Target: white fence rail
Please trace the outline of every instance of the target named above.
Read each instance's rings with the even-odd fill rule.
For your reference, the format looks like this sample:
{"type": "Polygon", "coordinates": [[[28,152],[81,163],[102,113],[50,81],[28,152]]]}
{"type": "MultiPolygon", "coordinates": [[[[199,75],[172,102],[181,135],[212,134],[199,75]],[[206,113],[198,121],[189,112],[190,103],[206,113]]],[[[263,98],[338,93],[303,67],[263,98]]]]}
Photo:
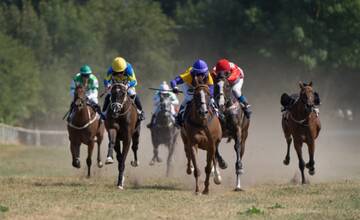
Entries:
{"type": "Polygon", "coordinates": [[[22,144],[26,145],[45,146],[62,146],[68,144],[68,140],[67,131],[49,130],[37,130],[27,129],[19,127],[10,126],[5,124],[0,123],[0,143],[5,144],[22,144]]]}

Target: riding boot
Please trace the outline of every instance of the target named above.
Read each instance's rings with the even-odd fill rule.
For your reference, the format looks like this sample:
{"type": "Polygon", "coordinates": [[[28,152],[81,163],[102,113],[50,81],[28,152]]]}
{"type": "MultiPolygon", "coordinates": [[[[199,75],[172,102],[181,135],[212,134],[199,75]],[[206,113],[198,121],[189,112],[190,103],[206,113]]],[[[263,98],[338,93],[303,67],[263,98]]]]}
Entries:
{"type": "Polygon", "coordinates": [[[152,128],[155,124],[155,117],[156,119],[155,114],[152,114],[151,121],[148,125],[147,123],[147,128],[152,128]]]}
{"type": "Polygon", "coordinates": [[[105,112],[107,111],[108,106],[110,102],[110,99],[111,95],[109,94],[107,94],[104,101],[102,111],[105,112]]]}
{"type": "Polygon", "coordinates": [[[142,105],[141,103],[138,95],[135,95],[135,97],[134,101],[136,106],[138,110],[138,117],[140,121],[145,120],[145,114],[143,110],[142,105]]]}
{"type": "Polygon", "coordinates": [[[97,103],[90,99],[89,98],[88,102],[91,107],[99,114],[101,120],[105,120],[105,116],[101,110],[101,108],[97,103]]]}
{"type": "Polygon", "coordinates": [[[185,111],[185,105],[181,105],[177,115],[176,115],[175,120],[175,124],[178,128],[179,127],[183,126],[183,115],[185,111]]]}
{"type": "Polygon", "coordinates": [[[242,107],[242,109],[244,112],[245,116],[249,119],[252,112],[250,109],[250,106],[247,101],[245,97],[245,95],[244,97],[243,95],[239,97],[239,101],[242,107]]]}
{"type": "Polygon", "coordinates": [[[70,106],[67,117],[67,122],[70,122],[73,111],[74,107],[75,109],[75,104],[73,100],[70,105],[70,106]]]}

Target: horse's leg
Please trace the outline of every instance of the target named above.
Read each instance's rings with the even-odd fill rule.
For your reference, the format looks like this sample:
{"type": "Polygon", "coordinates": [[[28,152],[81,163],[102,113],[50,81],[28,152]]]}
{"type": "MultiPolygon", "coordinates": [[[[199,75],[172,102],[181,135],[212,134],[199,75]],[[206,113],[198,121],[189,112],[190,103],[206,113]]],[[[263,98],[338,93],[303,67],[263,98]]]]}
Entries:
{"type": "MultiPolygon", "coordinates": [[[[213,162],[214,172],[214,183],[218,185],[221,184],[221,178],[219,170],[217,166],[217,161],[215,157],[214,158],[213,162]]],[[[216,149],[220,143],[220,139],[216,145],[216,149]]]]}
{"type": "Polygon", "coordinates": [[[299,168],[301,172],[302,182],[302,184],[305,184],[305,177],[304,173],[305,163],[302,156],[302,140],[300,140],[294,139],[294,143],[295,149],[297,153],[299,161],[299,168]]]}
{"type": "Polygon", "coordinates": [[[194,169],[191,165],[191,162],[192,154],[189,148],[191,148],[191,146],[185,146],[185,152],[187,159],[187,168],[186,173],[189,175],[191,175],[194,169]]]}
{"type": "Polygon", "coordinates": [[[118,164],[118,169],[119,173],[118,180],[118,187],[119,189],[123,189],[124,185],[124,175],[125,163],[126,159],[130,146],[131,139],[131,135],[129,134],[126,140],[123,140],[123,147],[121,155],[120,153],[120,158],[117,158],[119,163],[118,164]]]}
{"type": "Polygon", "coordinates": [[[212,167],[212,163],[215,157],[215,154],[216,146],[211,146],[211,148],[207,150],[207,163],[205,169],[206,176],[205,181],[204,183],[205,187],[202,193],[204,194],[208,194],[209,192],[209,180],[211,171],[213,166],[212,167]]]}
{"type": "MultiPolygon", "coordinates": [[[[118,162],[118,171],[120,174],[120,165],[122,162],[123,158],[121,150],[120,141],[121,140],[116,140],[116,145],[115,143],[114,147],[116,154],[116,158],[118,162]]],[[[121,186],[120,188],[119,182],[119,175],[118,177],[118,181],[117,185],[119,188],[119,189],[123,189],[122,185],[123,181],[123,179],[122,177],[120,184],[121,182],[121,186]]]]}
{"type": "MultiPolygon", "coordinates": [[[[132,135],[132,148],[131,146],[134,156],[134,161],[131,161],[131,165],[134,167],[135,167],[139,166],[138,157],[137,158],[137,153],[139,142],[140,131],[139,129],[141,128],[138,128],[136,132],[132,135]]],[[[129,143],[130,145],[130,142],[129,143]]]]}
{"type": "Polygon", "coordinates": [[[72,141],[71,140],[70,147],[72,155],[72,166],[76,168],[81,168],[80,157],[80,146],[81,144],[79,143],[75,143],[72,141]]]}
{"type": "Polygon", "coordinates": [[[172,172],[172,163],[173,155],[175,147],[175,145],[174,140],[173,142],[167,145],[168,147],[168,149],[169,153],[168,151],[167,165],[166,176],[169,177],[172,172]]]}
{"type": "Polygon", "coordinates": [[[309,173],[310,175],[314,175],[315,173],[315,169],[314,165],[315,165],[314,157],[315,145],[314,140],[311,140],[307,142],[309,155],[309,161],[306,165],[306,169],[307,168],[309,169],[309,173]]]}
{"type": "Polygon", "coordinates": [[[103,166],[103,164],[101,160],[101,145],[102,139],[101,135],[98,135],[97,138],[97,164],[99,168],[102,168],[103,166]]]}
{"type": "Polygon", "coordinates": [[[158,144],[154,144],[153,142],[153,156],[149,164],[151,166],[153,166],[155,164],[158,154],[158,149],[159,145],[158,144]]]}
{"type": "MultiPolygon", "coordinates": [[[[198,179],[200,175],[200,171],[197,164],[197,160],[196,156],[197,152],[195,152],[195,146],[191,146],[190,150],[189,148],[191,154],[191,158],[194,168],[194,174],[196,185],[195,193],[199,193],[199,188],[198,179]]],[[[211,166],[210,168],[210,173],[211,171],[211,166]]]]}
{"type": "Polygon", "coordinates": [[[227,164],[226,162],[222,157],[219,152],[219,145],[216,146],[215,156],[217,161],[218,161],[219,165],[220,168],[222,169],[226,169],[228,165],[227,164]]]}
{"type": "Polygon", "coordinates": [[[284,118],[283,117],[282,125],[284,134],[287,144],[287,152],[284,160],[283,161],[284,165],[289,165],[290,161],[290,148],[292,141],[291,135],[288,128],[287,127],[285,123],[286,123],[284,118]]]}
{"type": "Polygon", "coordinates": [[[89,142],[88,145],[88,156],[86,160],[86,161],[88,168],[88,173],[87,177],[90,177],[91,173],[92,157],[93,150],[94,146],[94,142],[93,140],[89,142]]]}
{"type": "Polygon", "coordinates": [[[110,164],[114,163],[113,158],[113,152],[116,140],[116,136],[117,132],[116,129],[109,129],[108,132],[108,137],[109,141],[108,148],[107,158],[105,162],[105,164],[110,164]]]}
{"type": "Polygon", "coordinates": [[[240,135],[239,128],[238,131],[236,133],[234,148],[236,152],[235,172],[236,174],[236,186],[235,191],[240,191],[241,189],[240,175],[243,174],[243,167],[241,159],[241,139],[240,141],[241,137],[240,135]]]}

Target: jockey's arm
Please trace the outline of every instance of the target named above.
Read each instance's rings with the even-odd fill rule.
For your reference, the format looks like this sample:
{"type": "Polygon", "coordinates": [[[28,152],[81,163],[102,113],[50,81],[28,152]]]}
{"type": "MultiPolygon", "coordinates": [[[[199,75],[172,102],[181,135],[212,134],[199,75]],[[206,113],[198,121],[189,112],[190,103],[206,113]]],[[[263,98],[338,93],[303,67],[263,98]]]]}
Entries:
{"type": "Polygon", "coordinates": [[[137,85],[137,81],[135,73],[131,65],[131,64],[128,63],[127,67],[125,71],[125,75],[127,76],[128,83],[128,87],[136,87],[137,85]]]}
{"type": "Polygon", "coordinates": [[[75,87],[76,87],[75,82],[73,79],[71,82],[70,89],[70,93],[71,97],[74,97],[75,87]]]}
{"type": "Polygon", "coordinates": [[[180,85],[184,83],[183,79],[179,76],[176,76],[175,79],[174,79],[170,82],[171,88],[174,88],[178,86],[176,85],[180,85]]]}
{"type": "Polygon", "coordinates": [[[92,80],[86,92],[86,96],[91,100],[92,100],[97,103],[98,103],[98,90],[99,86],[97,78],[93,77],[92,76],[92,80]]]}

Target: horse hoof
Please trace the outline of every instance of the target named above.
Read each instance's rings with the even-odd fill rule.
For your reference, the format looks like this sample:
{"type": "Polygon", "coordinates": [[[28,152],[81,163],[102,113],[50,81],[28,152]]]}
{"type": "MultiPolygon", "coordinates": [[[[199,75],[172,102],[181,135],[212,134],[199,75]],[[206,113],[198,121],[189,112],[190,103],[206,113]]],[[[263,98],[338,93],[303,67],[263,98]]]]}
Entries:
{"type": "Polygon", "coordinates": [[[72,162],[72,166],[79,169],[80,167],[81,169],[80,161],[77,159],[72,162]]]}
{"type": "Polygon", "coordinates": [[[98,163],[98,168],[102,168],[103,166],[103,164],[100,160],[98,163]]]}
{"type": "Polygon", "coordinates": [[[153,166],[155,163],[154,159],[153,161],[152,159],[149,164],[151,166],[153,166]]]}
{"type": "Polygon", "coordinates": [[[284,165],[289,165],[290,161],[289,159],[284,159],[283,161],[284,165]]]}
{"type": "Polygon", "coordinates": [[[314,175],[315,173],[315,169],[313,168],[314,169],[309,169],[309,173],[310,175],[314,175]]]}
{"type": "Polygon", "coordinates": [[[191,168],[187,168],[186,173],[189,175],[191,175],[193,170],[191,168]]]}
{"type": "Polygon", "coordinates": [[[244,191],[242,188],[238,187],[237,186],[234,190],[234,191],[239,192],[244,191]]]}
{"type": "Polygon", "coordinates": [[[111,157],[107,157],[106,161],[105,162],[106,165],[111,164],[115,163],[114,162],[113,158],[111,157]]]}
{"type": "Polygon", "coordinates": [[[206,190],[204,189],[202,193],[204,195],[208,195],[209,194],[209,190],[208,189],[206,190]]]}
{"type": "Polygon", "coordinates": [[[228,167],[227,163],[223,160],[221,161],[219,161],[218,164],[221,169],[226,169],[228,167]]]}
{"type": "Polygon", "coordinates": [[[157,162],[160,163],[162,162],[162,159],[159,157],[157,157],[157,162]]]}
{"type": "Polygon", "coordinates": [[[221,184],[221,182],[222,180],[220,175],[215,175],[214,179],[214,183],[217,185],[221,184]]]}
{"type": "Polygon", "coordinates": [[[139,162],[137,161],[132,161],[130,162],[131,166],[136,167],[137,167],[139,166],[139,162]]]}
{"type": "Polygon", "coordinates": [[[238,170],[237,174],[241,175],[244,174],[244,169],[242,168],[238,170]]]}
{"type": "Polygon", "coordinates": [[[116,187],[120,190],[124,190],[124,187],[119,185],[116,187]]]}

